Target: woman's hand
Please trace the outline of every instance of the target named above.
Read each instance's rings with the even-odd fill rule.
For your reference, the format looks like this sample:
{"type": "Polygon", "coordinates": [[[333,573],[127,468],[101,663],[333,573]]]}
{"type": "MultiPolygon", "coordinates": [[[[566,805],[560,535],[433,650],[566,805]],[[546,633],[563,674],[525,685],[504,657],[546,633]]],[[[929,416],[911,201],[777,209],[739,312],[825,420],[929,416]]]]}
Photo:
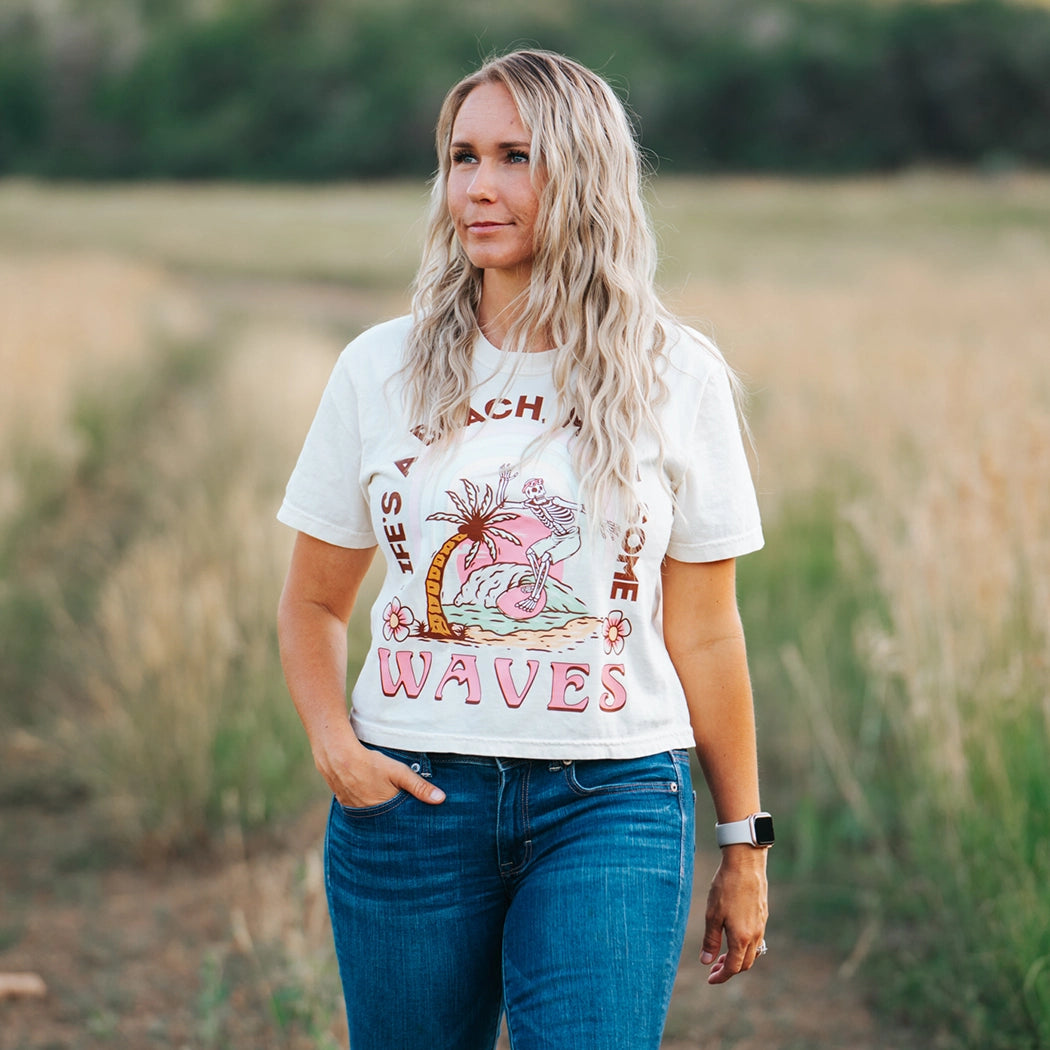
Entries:
{"type": "Polygon", "coordinates": [[[404,791],[429,804],[438,804],[445,800],[445,793],[401,762],[382,753],[362,746],[348,725],[338,735],[330,733],[320,738],[314,749],[315,764],[339,803],[346,807],[363,808],[382,804],[404,791]]]}
{"type": "Polygon", "coordinates": [[[758,955],[763,940],[768,913],[766,866],[766,850],[754,848],[746,844],[723,847],[722,861],[711,884],[707,901],[705,934],[700,958],[704,965],[712,965],[708,978],[708,984],[722,984],[736,974],[750,969],[758,955]],[[719,955],[724,932],[726,941],[726,951],[719,955]]]}

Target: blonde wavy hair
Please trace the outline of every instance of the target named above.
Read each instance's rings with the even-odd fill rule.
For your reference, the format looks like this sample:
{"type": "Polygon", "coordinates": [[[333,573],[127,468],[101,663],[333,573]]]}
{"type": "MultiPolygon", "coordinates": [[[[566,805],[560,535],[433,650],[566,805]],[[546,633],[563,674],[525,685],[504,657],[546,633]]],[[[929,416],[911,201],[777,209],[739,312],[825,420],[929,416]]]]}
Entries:
{"type": "Polygon", "coordinates": [[[628,114],[605,80],[571,59],[548,51],[520,50],[491,60],[450,90],[440,112],[435,135],[439,169],[434,178],[422,261],[417,275],[405,369],[408,409],[428,441],[451,440],[466,422],[472,388],[472,357],[477,335],[483,272],[471,264],[460,245],[449,214],[446,195],[453,124],[466,97],[480,84],[496,82],[507,88],[531,137],[530,162],[539,200],[530,286],[516,306],[503,350],[525,352],[530,337],[541,332],[559,350],[552,373],[559,398],[559,418],[550,431],[571,422],[579,426],[571,451],[585,506],[595,511],[589,523],[610,518],[629,525],[644,513],[634,486],[639,475],[636,447],[643,432],[654,435],[662,452],[665,443],[654,410],[666,392],[659,370],[671,319],[655,290],[656,244],[642,196],[642,159],[628,114]]]}

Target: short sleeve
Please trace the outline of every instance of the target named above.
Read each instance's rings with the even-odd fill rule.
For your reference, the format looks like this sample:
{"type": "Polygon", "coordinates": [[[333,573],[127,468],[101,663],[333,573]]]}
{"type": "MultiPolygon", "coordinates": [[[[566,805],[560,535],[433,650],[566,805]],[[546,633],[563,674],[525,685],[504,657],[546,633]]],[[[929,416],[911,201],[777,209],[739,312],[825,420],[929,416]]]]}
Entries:
{"type": "Polygon", "coordinates": [[[344,352],[330,378],[286,489],[285,496],[277,516],[282,523],[333,545],[355,548],[370,547],[376,543],[361,469],[362,449],[359,402],[344,352]]]}
{"type": "Polygon", "coordinates": [[[742,555],[761,548],[764,543],[756,495],[745,450],[728,372],[721,360],[712,358],[704,380],[697,380],[700,390],[684,381],[679,388],[680,411],[675,414],[676,432],[669,433],[672,488],[675,494],[674,514],[667,554],[674,559],[692,562],[715,561],[742,555]]]}

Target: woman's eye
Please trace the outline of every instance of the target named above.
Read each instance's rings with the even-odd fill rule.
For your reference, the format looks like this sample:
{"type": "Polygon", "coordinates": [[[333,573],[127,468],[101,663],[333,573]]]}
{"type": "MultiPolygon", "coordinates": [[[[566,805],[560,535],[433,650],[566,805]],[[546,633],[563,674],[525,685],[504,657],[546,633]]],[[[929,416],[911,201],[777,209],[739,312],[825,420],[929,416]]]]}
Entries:
{"type": "Polygon", "coordinates": [[[474,154],[466,150],[453,151],[452,158],[453,162],[458,164],[463,163],[472,163],[475,159],[474,154]]]}
{"type": "Polygon", "coordinates": [[[510,162],[515,164],[520,163],[529,164],[529,153],[522,151],[512,151],[507,155],[510,162]]]}

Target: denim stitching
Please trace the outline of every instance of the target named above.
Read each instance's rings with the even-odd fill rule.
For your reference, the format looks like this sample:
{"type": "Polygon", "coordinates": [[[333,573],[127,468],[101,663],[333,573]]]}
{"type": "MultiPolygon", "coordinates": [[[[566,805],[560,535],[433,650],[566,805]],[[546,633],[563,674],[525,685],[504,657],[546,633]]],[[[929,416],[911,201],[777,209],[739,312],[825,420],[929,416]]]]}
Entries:
{"type": "MultiPolygon", "coordinates": [[[[499,861],[499,875],[508,890],[512,888],[511,884],[521,875],[531,860],[532,846],[528,807],[528,800],[530,784],[530,775],[534,762],[530,760],[517,760],[511,768],[520,769],[521,779],[515,791],[520,792],[520,798],[513,799],[514,809],[521,821],[520,858],[516,863],[513,857],[518,851],[519,844],[514,835],[510,836],[510,846],[513,853],[511,859],[499,861]]],[[[502,800],[509,787],[506,768],[498,767],[500,774],[500,802],[498,806],[498,812],[503,810],[502,800]]],[[[502,843],[503,839],[502,830],[497,826],[497,842],[502,843]]]]}
{"type": "Polygon", "coordinates": [[[675,779],[671,781],[654,781],[650,782],[601,785],[590,787],[580,784],[577,778],[577,762],[565,767],[566,782],[570,790],[579,797],[589,797],[605,794],[638,793],[665,793],[673,795],[680,794],[681,782],[681,774],[678,761],[673,757],[673,752],[666,752],[670,760],[675,779]]]}
{"type": "MultiPolygon", "coordinates": [[[[687,827],[689,822],[684,811],[684,777],[681,765],[672,758],[672,762],[679,785],[676,795],[678,802],[679,830],[679,862],[678,891],[675,907],[674,926],[678,927],[682,920],[683,907],[688,909],[691,899],[691,883],[687,886],[686,874],[687,854],[687,827]]],[[[665,1018],[669,1008],[670,994],[678,968],[678,959],[674,958],[665,964],[666,981],[665,985],[669,990],[668,1001],[665,1005],[665,1018]]],[[[694,852],[695,850],[695,832],[694,834],[694,852]]]]}
{"type": "Polygon", "coordinates": [[[522,776],[521,795],[522,843],[522,860],[515,873],[520,874],[531,861],[532,846],[531,829],[529,811],[529,799],[531,784],[531,774],[535,763],[530,761],[525,765],[522,776]]]}
{"type": "Polygon", "coordinates": [[[335,800],[337,805],[344,816],[351,820],[366,819],[383,815],[396,809],[413,796],[405,790],[399,790],[397,794],[390,799],[376,805],[364,807],[347,807],[335,800]]]}

